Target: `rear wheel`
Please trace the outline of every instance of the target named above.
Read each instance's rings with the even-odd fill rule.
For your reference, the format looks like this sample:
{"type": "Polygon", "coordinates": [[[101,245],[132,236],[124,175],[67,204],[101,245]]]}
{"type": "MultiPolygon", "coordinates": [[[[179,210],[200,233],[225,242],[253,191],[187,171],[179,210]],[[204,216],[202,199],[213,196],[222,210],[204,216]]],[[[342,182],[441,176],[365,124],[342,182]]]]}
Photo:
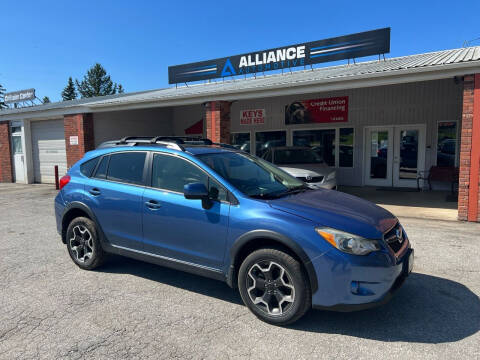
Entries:
{"type": "Polygon", "coordinates": [[[76,265],[85,270],[91,270],[103,264],[106,258],[106,255],[101,246],[98,236],[96,225],[92,220],[84,217],[79,217],[72,220],[67,229],[66,238],[67,248],[70,256],[76,265]]]}
{"type": "Polygon", "coordinates": [[[242,299],[247,306],[258,318],[269,323],[280,325],[290,324],[302,317],[311,308],[311,292],[306,275],[300,263],[290,255],[276,249],[261,249],[249,254],[240,267],[238,278],[238,285],[242,299]]]}

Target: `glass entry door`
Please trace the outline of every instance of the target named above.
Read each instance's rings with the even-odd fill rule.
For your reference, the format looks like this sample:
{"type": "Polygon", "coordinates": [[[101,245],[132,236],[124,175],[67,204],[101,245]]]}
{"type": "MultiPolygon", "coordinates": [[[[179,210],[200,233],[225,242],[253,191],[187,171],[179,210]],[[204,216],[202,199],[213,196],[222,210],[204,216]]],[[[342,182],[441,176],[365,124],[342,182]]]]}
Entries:
{"type": "Polygon", "coordinates": [[[416,181],[417,173],[424,170],[425,158],[425,125],[402,125],[400,126],[376,127],[367,128],[365,133],[366,155],[365,184],[375,186],[416,187],[416,181]]]}
{"type": "Polygon", "coordinates": [[[416,179],[418,172],[424,170],[425,160],[425,127],[416,125],[407,125],[403,126],[395,126],[395,148],[393,164],[393,186],[400,187],[416,187],[417,185],[416,179]]]}
{"type": "Polygon", "coordinates": [[[392,172],[393,150],[393,127],[376,127],[374,128],[367,128],[366,133],[366,162],[365,185],[382,186],[392,186],[392,172]]]}

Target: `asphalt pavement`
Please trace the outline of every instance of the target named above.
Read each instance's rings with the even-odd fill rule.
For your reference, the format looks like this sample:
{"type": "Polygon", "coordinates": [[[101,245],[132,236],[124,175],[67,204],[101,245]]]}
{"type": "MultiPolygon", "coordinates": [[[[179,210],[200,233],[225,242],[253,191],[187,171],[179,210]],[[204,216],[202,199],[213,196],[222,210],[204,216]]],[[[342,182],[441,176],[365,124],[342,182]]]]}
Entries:
{"type": "Polygon", "coordinates": [[[83,271],[74,265],[56,232],[53,210],[54,191],[51,186],[0,184],[0,359],[104,359],[177,359],[315,359],[383,359],[387,358],[418,359],[480,359],[480,224],[406,218],[400,219],[415,246],[416,255],[414,271],[392,301],[379,308],[352,313],[340,313],[311,310],[303,319],[291,326],[279,327],[266,324],[254,317],[242,303],[239,294],[224,283],[124,258],[114,258],[98,271],[83,271]]]}

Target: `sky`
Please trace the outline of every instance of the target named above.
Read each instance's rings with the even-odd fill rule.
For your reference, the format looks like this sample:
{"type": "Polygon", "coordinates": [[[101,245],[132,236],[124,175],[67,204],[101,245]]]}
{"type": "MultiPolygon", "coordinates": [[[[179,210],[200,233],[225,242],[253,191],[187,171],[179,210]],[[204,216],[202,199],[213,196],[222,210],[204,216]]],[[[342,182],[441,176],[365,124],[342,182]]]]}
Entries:
{"type": "MultiPolygon", "coordinates": [[[[480,0],[434,1],[309,1],[239,1],[235,2],[217,1],[101,1],[40,1],[22,0],[21,2],[3,1],[0,13],[1,35],[0,50],[0,83],[8,92],[35,87],[38,97],[48,96],[52,101],[61,100],[61,91],[66,85],[69,76],[81,80],[88,69],[97,62],[102,64],[115,82],[121,83],[127,92],[162,88],[168,86],[168,66],[211,59],[387,27],[391,27],[391,51],[386,58],[461,47],[465,41],[480,38],[480,0]]],[[[480,45],[479,39],[470,45],[480,45]]]]}

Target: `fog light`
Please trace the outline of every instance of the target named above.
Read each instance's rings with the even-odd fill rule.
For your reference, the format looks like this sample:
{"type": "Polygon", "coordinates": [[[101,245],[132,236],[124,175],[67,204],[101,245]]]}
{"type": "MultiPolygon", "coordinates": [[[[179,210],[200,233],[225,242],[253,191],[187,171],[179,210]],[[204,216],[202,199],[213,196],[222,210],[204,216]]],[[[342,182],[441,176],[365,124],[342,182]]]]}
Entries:
{"type": "Polygon", "coordinates": [[[353,294],[357,294],[359,289],[359,282],[357,281],[352,281],[351,284],[351,291],[353,294]]]}
{"type": "Polygon", "coordinates": [[[375,292],[371,289],[366,286],[377,284],[376,283],[370,282],[351,281],[351,293],[355,295],[364,296],[368,296],[375,295],[375,292]]]}

